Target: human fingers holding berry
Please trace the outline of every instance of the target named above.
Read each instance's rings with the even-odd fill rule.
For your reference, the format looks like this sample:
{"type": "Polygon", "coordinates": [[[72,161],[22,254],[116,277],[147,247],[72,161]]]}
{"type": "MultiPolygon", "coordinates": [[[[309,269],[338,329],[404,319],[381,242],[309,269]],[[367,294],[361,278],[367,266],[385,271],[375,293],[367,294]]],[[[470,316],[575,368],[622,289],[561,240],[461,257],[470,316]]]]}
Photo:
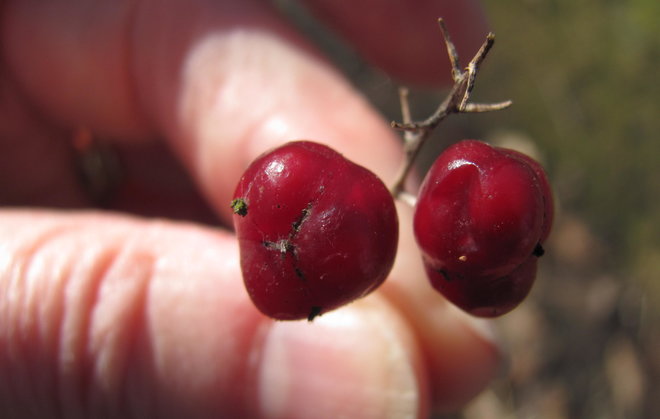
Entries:
{"type": "MultiPolygon", "coordinates": [[[[320,416],[381,417],[385,415],[424,416],[431,404],[447,409],[464,402],[486,384],[498,366],[497,346],[436,295],[430,293],[409,231],[402,230],[398,259],[382,292],[314,320],[313,324],[272,322],[256,312],[243,289],[236,243],[231,234],[197,226],[138,220],[121,215],[16,211],[4,213],[2,237],[12,237],[2,275],[2,294],[22,297],[2,300],[6,321],[0,343],[3,376],[1,408],[13,414],[58,410],[91,415],[98,411],[162,416],[233,416],[299,417],[320,416]]],[[[147,138],[163,136],[225,224],[233,217],[227,205],[247,164],[268,149],[292,139],[311,139],[326,143],[390,183],[400,159],[400,149],[388,126],[318,53],[263,4],[254,2],[139,2],[132,8],[107,3],[105,10],[82,7],[84,2],[52,2],[47,5],[10,1],[4,3],[3,28],[4,58],[17,88],[2,100],[23,102],[27,125],[41,128],[28,142],[57,151],[57,166],[29,185],[35,192],[43,179],[63,179],[53,191],[70,191],[57,205],[82,207],[86,202],[65,147],[66,127],[86,126],[100,136],[113,138],[123,154],[124,170],[151,164],[155,155],[147,154],[137,163],[132,151],[147,138]]],[[[308,2],[322,16],[330,16],[349,39],[366,40],[388,22],[373,23],[364,39],[348,15],[348,4],[308,2]]],[[[153,214],[166,213],[151,194],[131,194],[132,200],[153,214]]],[[[38,167],[55,155],[28,152],[22,161],[38,167]]],[[[405,11],[417,23],[446,13],[439,9],[417,16],[405,11]]],[[[410,46],[393,41],[390,52],[395,56],[410,46]]],[[[398,216],[410,227],[411,215],[401,208],[398,216]]],[[[437,37],[426,40],[430,51],[437,51],[437,37]]],[[[111,209],[125,209],[127,202],[109,202],[111,209]]],[[[13,204],[26,203],[14,195],[13,204]]]]}

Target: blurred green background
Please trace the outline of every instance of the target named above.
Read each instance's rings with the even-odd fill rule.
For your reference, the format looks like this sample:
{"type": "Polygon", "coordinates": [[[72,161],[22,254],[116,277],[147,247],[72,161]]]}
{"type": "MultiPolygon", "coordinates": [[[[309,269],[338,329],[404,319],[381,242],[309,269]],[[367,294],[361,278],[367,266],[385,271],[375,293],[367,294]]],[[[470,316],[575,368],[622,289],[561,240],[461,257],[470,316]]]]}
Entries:
{"type": "Polygon", "coordinates": [[[632,280],[639,281],[657,296],[660,292],[660,223],[660,84],[660,2],[652,0],[614,1],[502,1],[489,3],[488,11],[500,45],[483,75],[481,91],[497,97],[511,95],[519,106],[501,117],[503,122],[530,135],[543,151],[563,208],[580,216],[606,245],[608,254],[602,261],[602,268],[632,280]]]}
{"type": "MultiPolygon", "coordinates": [[[[546,167],[556,192],[558,215],[538,279],[528,300],[513,312],[495,321],[509,353],[509,370],[462,412],[437,418],[660,418],[660,277],[660,82],[660,2],[656,0],[584,1],[562,0],[499,1],[483,2],[497,40],[478,77],[473,99],[486,102],[513,99],[513,107],[503,112],[454,116],[441,126],[419,165],[422,171],[445,145],[463,138],[478,138],[521,149],[536,156],[546,167]]],[[[367,97],[389,119],[399,119],[397,84],[369,66],[301,10],[294,7],[287,10],[302,29],[316,39],[367,97]]],[[[410,97],[414,115],[420,120],[430,114],[446,92],[413,89],[410,97]]],[[[444,45],[438,32],[439,54],[444,45]]]]}
{"type": "Polygon", "coordinates": [[[660,248],[660,83],[660,2],[653,0],[611,1],[532,0],[515,2],[504,0],[485,4],[498,42],[477,83],[478,98],[512,98],[515,106],[508,111],[489,115],[478,122],[481,135],[495,139],[502,135],[525,139],[535,145],[556,189],[559,213],[548,253],[529,303],[497,322],[512,353],[510,373],[461,414],[466,417],[605,418],[660,418],[660,248]]]}

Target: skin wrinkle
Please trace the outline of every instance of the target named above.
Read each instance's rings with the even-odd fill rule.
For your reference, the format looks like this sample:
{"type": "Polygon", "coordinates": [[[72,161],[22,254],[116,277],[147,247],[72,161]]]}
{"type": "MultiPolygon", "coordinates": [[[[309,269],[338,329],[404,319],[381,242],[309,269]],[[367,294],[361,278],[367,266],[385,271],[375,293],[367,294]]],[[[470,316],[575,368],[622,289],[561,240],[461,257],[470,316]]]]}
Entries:
{"type": "MultiPolygon", "coordinates": [[[[43,307],[39,287],[41,276],[39,272],[40,261],[44,258],[38,253],[55,241],[68,230],[68,226],[39,226],[43,229],[35,229],[30,236],[14,242],[15,248],[10,250],[15,256],[11,267],[3,271],[11,284],[6,288],[17,297],[9,299],[7,308],[9,312],[7,322],[8,326],[16,325],[19,329],[9,329],[8,341],[14,343],[8,347],[10,361],[7,365],[14,370],[13,376],[17,378],[11,382],[22,384],[22,390],[18,390],[18,398],[26,400],[32,399],[26,394],[34,391],[38,392],[41,380],[52,379],[55,390],[59,387],[54,372],[47,369],[42,373],[29,357],[43,353],[46,366],[53,355],[48,353],[50,348],[56,350],[52,352],[57,355],[57,349],[50,346],[57,347],[57,336],[60,336],[58,314],[61,315],[61,311],[50,314],[56,317],[48,319],[56,327],[50,331],[54,338],[50,345],[41,332],[43,317],[38,315],[38,308],[43,307]],[[40,344],[34,344],[33,340],[37,340],[40,344]],[[18,377],[27,378],[28,382],[18,377]],[[19,338],[11,338],[12,334],[19,338]],[[17,304],[17,299],[23,302],[17,304]]],[[[46,395],[49,385],[44,382],[45,391],[46,395]]]]}
{"type": "Polygon", "coordinates": [[[3,282],[12,281],[23,303],[9,302],[4,305],[3,312],[9,310],[8,325],[16,324],[20,326],[13,334],[22,338],[8,338],[9,342],[15,342],[13,351],[9,346],[9,359],[3,366],[13,368],[15,377],[31,377],[30,381],[11,380],[23,384],[17,396],[19,400],[39,400],[34,409],[44,409],[38,416],[52,414],[56,416],[60,408],[65,406],[72,417],[87,417],[98,405],[99,400],[112,401],[122,387],[121,383],[126,371],[121,366],[130,351],[131,339],[126,336],[137,333],[130,320],[143,304],[144,289],[150,274],[150,258],[131,249],[129,237],[122,247],[111,239],[99,245],[92,236],[93,232],[69,223],[51,225],[39,225],[29,237],[17,237],[11,253],[25,255],[14,259],[13,268],[3,265],[3,282]],[[47,287],[41,287],[42,280],[57,271],[60,280],[49,282],[47,287]],[[125,281],[124,292],[128,287],[129,295],[122,293],[122,300],[117,300],[116,287],[125,281]],[[79,251],[69,251],[73,242],[79,251]],[[134,275],[121,276],[127,270],[134,275]],[[117,282],[109,289],[109,280],[117,282]],[[142,272],[136,266],[147,267],[142,272]],[[74,361],[78,367],[70,368],[74,361]],[[125,325],[117,329],[117,324],[125,325]]]}
{"type": "MultiPolygon", "coordinates": [[[[38,290],[44,263],[43,250],[55,241],[68,229],[64,227],[37,229],[37,233],[16,243],[16,248],[10,250],[15,255],[13,267],[6,267],[3,271],[11,284],[8,289],[18,297],[8,300],[8,326],[17,325],[18,329],[13,332],[9,330],[9,342],[14,342],[9,347],[9,367],[14,366],[15,377],[29,377],[27,382],[23,383],[23,392],[17,395],[19,400],[38,399],[40,397],[29,397],[24,393],[29,393],[31,387],[36,393],[41,385],[49,386],[41,380],[47,380],[49,375],[55,380],[54,374],[50,374],[47,368],[45,372],[39,371],[39,365],[34,363],[33,358],[39,359],[42,353],[46,355],[44,361],[47,366],[51,357],[47,355],[49,351],[48,339],[43,336],[43,320],[53,321],[56,328],[59,324],[58,319],[45,319],[39,315],[39,308],[43,307],[41,296],[45,290],[38,290]],[[11,338],[12,334],[19,338],[11,338]],[[23,303],[16,303],[20,299],[23,303]]],[[[59,336],[59,330],[51,330],[51,334],[59,336]]],[[[57,346],[56,337],[51,344],[57,346]]],[[[24,381],[18,379],[11,381],[20,383],[24,381]]],[[[58,312],[51,313],[57,317],[58,312]]],[[[57,387],[56,381],[53,386],[57,387]]]]}
{"type": "MultiPolygon", "coordinates": [[[[142,232],[140,237],[135,238],[136,244],[127,246],[127,254],[140,253],[144,269],[139,269],[135,274],[142,278],[143,285],[132,287],[134,301],[129,304],[121,322],[130,330],[121,331],[133,336],[126,339],[120,335],[116,337],[118,343],[125,339],[133,343],[125,343],[120,357],[125,358],[133,354],[131,365],[125,365],[126,374],[113,381],[122,387],[106,386],[111,390],[121,393],[117,397],[128,406],[127,410],[133,412],[139,417],[146,412],[157,417],[177,416],[176,410],[171,409],[179,403],[185,403],[183,394],[179,393],[177,388],[170,388],[167,381],[175,381],[179,386],[193,385],[186,382],[186,375],[176,375],[168,379],[166,373],[170,364],[161,362],[163,356],[175,356],[177,362],[186,370],[185,366],[189,358],[196,356],[191,352],[185,355],[178,354],[186,344],[179,343],[180,349],[159,341],[157,335],[167,334],[177,331],[158,321],[162,317],[166,322],[175,323],[186,318],[186,314],[175,312],[180,305],[202,310],[207,305],[203,298],[187,304],[185,293],[177,292],[174,284],[174,293],[181,299],[163,307],[154,299],[154,295],[162,296],[158,290],[163,284],[173,285],[172,280],[184,287],[189,287],[188,282],[195,278],[194,270],[179,270],[168,275],[169,240],[165,224],[161,222],[150,222],[142,232]],[[144,394],[144,388],[155,388],[155,394],[144,394]],[[150,253],[144,253],[145,243],[149,251],[159,255],[156,260],[150,253]],[[148,243],[158,243],[155,247],[148,243]],[[143,380],[142,386],[137,380],[143,380]],[[163,313],[160,307],[167,311],[163,313]]],[[[119,273],[127,269],[133,272],[134,264],[129,257],[122,265],[130,265],[118,268],[119,273]]],[[[192,337],[187,340],[203,347],[206,343],[203,339],[192,337]]],[[[206,329],[198,321],[196,328],[206,329]]],[[[208,367],[209,375],[214,370],[208,367]]],[[[110,353],[111,358],[118,355],[110,353]]]]}
{"type": "Polygon", "coordinates": [[[155,233],[162,228],[162,221],[151,221],[125,238],[121,248],[106,274],[99,304],[93,313],[92,336],[90,340],[89,352],[96,360],[94,367],[94,374],[97,390],[93,394],[88,406],[93,415],[122,417],[125,412],[131,412],[131,417],[158,417],[158,374],[154,360],[154,351],[153,332],[150,328],[149,311],[149,303],[153,283],[157,277],[162,258],[159,246],[149,245],[155,233]],[[153,392],[144,392],[151,388],[153,392]],[[117,328],[117,324],[123,325],[117,328]]]}
{"type": "Polygon", "coordinates": [[[20,278],[24,275],[16,276],[15,271],[23,272],[27,261],[23,260],[20,264],[13,263],[5,280],[8,284],[5,288],[8,292],[6,315],[3,323],[8,324],[3,329],[4,339],[7,343],[4,346],[7,359],[3,366],[7,372],[1,375],[14,378],[13,380],[5,380],[13,393],[11,396],[21,401],[29,399],[32,392],[32,375],[25,373],[28,365],[26,353],[23,349],[26,340],[25,325],[29,320],[26,316],[21,318],[22,313],[26,313],[25,307],[25,293],[20,286],[21,284],[20,278]]]}
{"type": "MultiPolygon", "coordinates": [[[[184,233],[174,240],[164,225],[152,225],[144,235],[144,240],[152,244],[153,251],[161,256],[155,265],[147,299],[144,334],[150,339],[138,349],[138,358],[130,372],[146,380],[146,388],[153,388],[157,398],[147,398],[147,406],[137,406],[140,410],[147,409],[158,417],[217,417],[220,410],[230,417],[249,417],[249,410],[254,404],[251,388],[249,361],[253,341],[264,319],[251,305],[243,291],[241,281],[236,281],[239,271],[234,243],[225,240],[217,241],[217,235],[184,233]]],[[[140,388],[139,383],[132,383],[133,388],[140,388]]]]}
{"type": "MultiPolygon", "coordinates": [[[[116,260],[118,250],[115,243],[105,242],[102,248],[93,247],[85,249],[76,263],[67,287],[65,298],[65,313],[63,318],[60,351],[61,402],[63,406],[74,406],[79,409],[78,413],[83,416],[88,416],[91,401],[96,385],[94,373],[97,360],[93,353],[90,353],[90,342],[94,333],[92,320],[94,311],[100,302],[100,291],[107,274],[116,260]]],[[[78,243],[85,242],[83,237],[78,243]]]]}
{"type": "Polygon", "coordinates": [[[142,319],[149,282],[153,275],[153,266],[155,262],[153,255],[141,249],[134,249],[128,242],[113,260],[104,276],[99,299],[93,314],[89,350],[95,361],[93,372],[96,391],[92,395],[89,401],[89,411],[96,415],[124,408],[130,412],[123,384],[129,376],[129,354],[134,351],[133,347],[144,325],[142,319]],[[117,324],[124,325],[118,329],[117,324]]]}
{"type": "Polygon", "coordinates": [[[86,249],[76,264],[68,283],[64,301],[65,307],[62,332],[60,339],[60,355],[59,359],[60,375],[60,403],[64,406],[75,406],[78,415],[85,416],[89,413],[88,406],[94,382],[93,377],[93,360],[88,353],[89,343],[92,333],[92,323],[91,316],[98,302],[99,294],[103,278],[115,258],[114,251],[108,253],[101,251],[101,255],[86,249]]]}
{"type": "Polygon", "coordinates": [[[157,410],[157,392],[156,388],[157,376],[153,359],[154,349],[148,324],[149,291],[144,294],[144,305],[140,314],[134,314],[139,321],[134,326],[134,330],[143,330],[141,334],[133,333],[133,338],[126,355],[132,361],[130,366],[126,367],[127,371],[120,384],[122,390],[121,401],[128,411],[131,417],[142,418],[158,417],[157,410]],[[151,386],[151,391],[144,390],[151,386]]]}
{"type": "MultiPolygon", "coordinates": [[[[35,279],[31,281],[35,286],[33,298],[38,314],[37,335],[34,339],[39,343],[30,345],[39,349],[36,361],[30,362],[32,370],[36,372],[40,386],[40,396],[36,399],[41,401],[42,406],[53,405],[51,412],[56,418],[63,411],[57,400],[59,389],[56,371],[48,367],[55,364],[59,351],[58,344],[60,340],[62,321],[65,309],[61,299],[71,273],[71,264],[63,262],[61,257],[50,257],[42,252],[49,244],[45,242],[41,242],[40,250],[35,250],[30,258],[29,267],[26,271],[26,276],[35,279]],[[45,287],[39,287],[43,277],[50,277],[51,279],[45,287]]],[[[53,242],[57,238],[53,236],[53,242]]],[[[41,416],[45,412],[40,412],[41,416]]]]}

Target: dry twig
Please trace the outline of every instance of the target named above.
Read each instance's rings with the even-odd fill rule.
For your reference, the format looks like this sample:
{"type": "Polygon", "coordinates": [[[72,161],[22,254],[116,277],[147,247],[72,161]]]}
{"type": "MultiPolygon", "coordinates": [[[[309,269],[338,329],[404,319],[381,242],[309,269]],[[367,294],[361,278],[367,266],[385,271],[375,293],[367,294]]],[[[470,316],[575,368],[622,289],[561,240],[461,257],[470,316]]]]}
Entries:
{"type": "Polygon", "coordinates": [[[486,112],[504,109],[513,104],[510,100],[494,103],[475,103],[469,102],[470,95],[473,89],[476,77],[481,65],[494,43],[494,36],[491,32],[487,35],[486,40],[464,70],[460,68],[459,57],[442,18],[439,18],[438,23],[444,39],[452,69],[453,86],[447,96],[432,115],[421,121],[412,121],[408,97],[408,88],[399,88],[399,94],[402,116],[402,122],[392,122],[392,127],[403,132],[405,160],[391,188],[391,193],[395,197],[414,206],[416,198],[405,190],[404,183],[422,146],[431,133],[445,118],[454,113],[473,113],[486,112]]]}

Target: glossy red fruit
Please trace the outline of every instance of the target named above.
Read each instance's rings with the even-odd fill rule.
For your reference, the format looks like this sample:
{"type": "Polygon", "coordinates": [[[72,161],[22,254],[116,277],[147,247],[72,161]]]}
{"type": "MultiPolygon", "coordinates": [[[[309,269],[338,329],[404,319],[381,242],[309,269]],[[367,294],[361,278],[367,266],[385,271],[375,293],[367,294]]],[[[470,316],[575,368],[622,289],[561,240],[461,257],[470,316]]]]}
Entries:
{"type": "Polygon", "coordinates": [[[273,318],[284,320],[309,319],[366,295],[380,285],[391,270],[398,242],[398,222],[394,202],[387,188],[377,176],[324,145],[307,141],[299,141],[286,144],[257,158],[248,168],[237,185],[232,204],[235,213],[234,223],[239,242],[242,273],[247,291],[258,310],[273,318]]]}
{"type": "Polygon", "coordinates": [[[497,148],[502,152],[521,160],[529,165],[535,173],[541,189],[544,205],[544,215],[540,242],[544,243],[549,236],[554,219],[554,204],[551,186],[546,173],[541,164],[529,156],[515,150],[503,148],[497,148]]]}
{"type": "Polygon", "coordinates": [[[475,316],[482,317],[496,317],[508,313],[520,304],[528,294],[533,284],[536,274],[538,257],[531,255],[528,259],[510,273],[502,277],[495,278],[491,277],[466,277],[456,273],[431,268],[429,264],[424,264],[427,275],[433,287],[440,292],[455,305],[465,311],[475,316]]]}
{"type": "Polygon", "coordinates": [[[508,312],[525,298],[534,280],[536,268],[536,258],[543,253],[542,244],[549,234],[553,216],[550,187],[542,167],[530,158],[515,151],[494,147],[480,141],[464,140],[450,147],[440,155],[427,174],[421,188],[415,211],[414,224],[415,236],[422,250],[425,267],[434,287],[458,306],[475,315],[484,316],[496,316],[508,312]]]}

